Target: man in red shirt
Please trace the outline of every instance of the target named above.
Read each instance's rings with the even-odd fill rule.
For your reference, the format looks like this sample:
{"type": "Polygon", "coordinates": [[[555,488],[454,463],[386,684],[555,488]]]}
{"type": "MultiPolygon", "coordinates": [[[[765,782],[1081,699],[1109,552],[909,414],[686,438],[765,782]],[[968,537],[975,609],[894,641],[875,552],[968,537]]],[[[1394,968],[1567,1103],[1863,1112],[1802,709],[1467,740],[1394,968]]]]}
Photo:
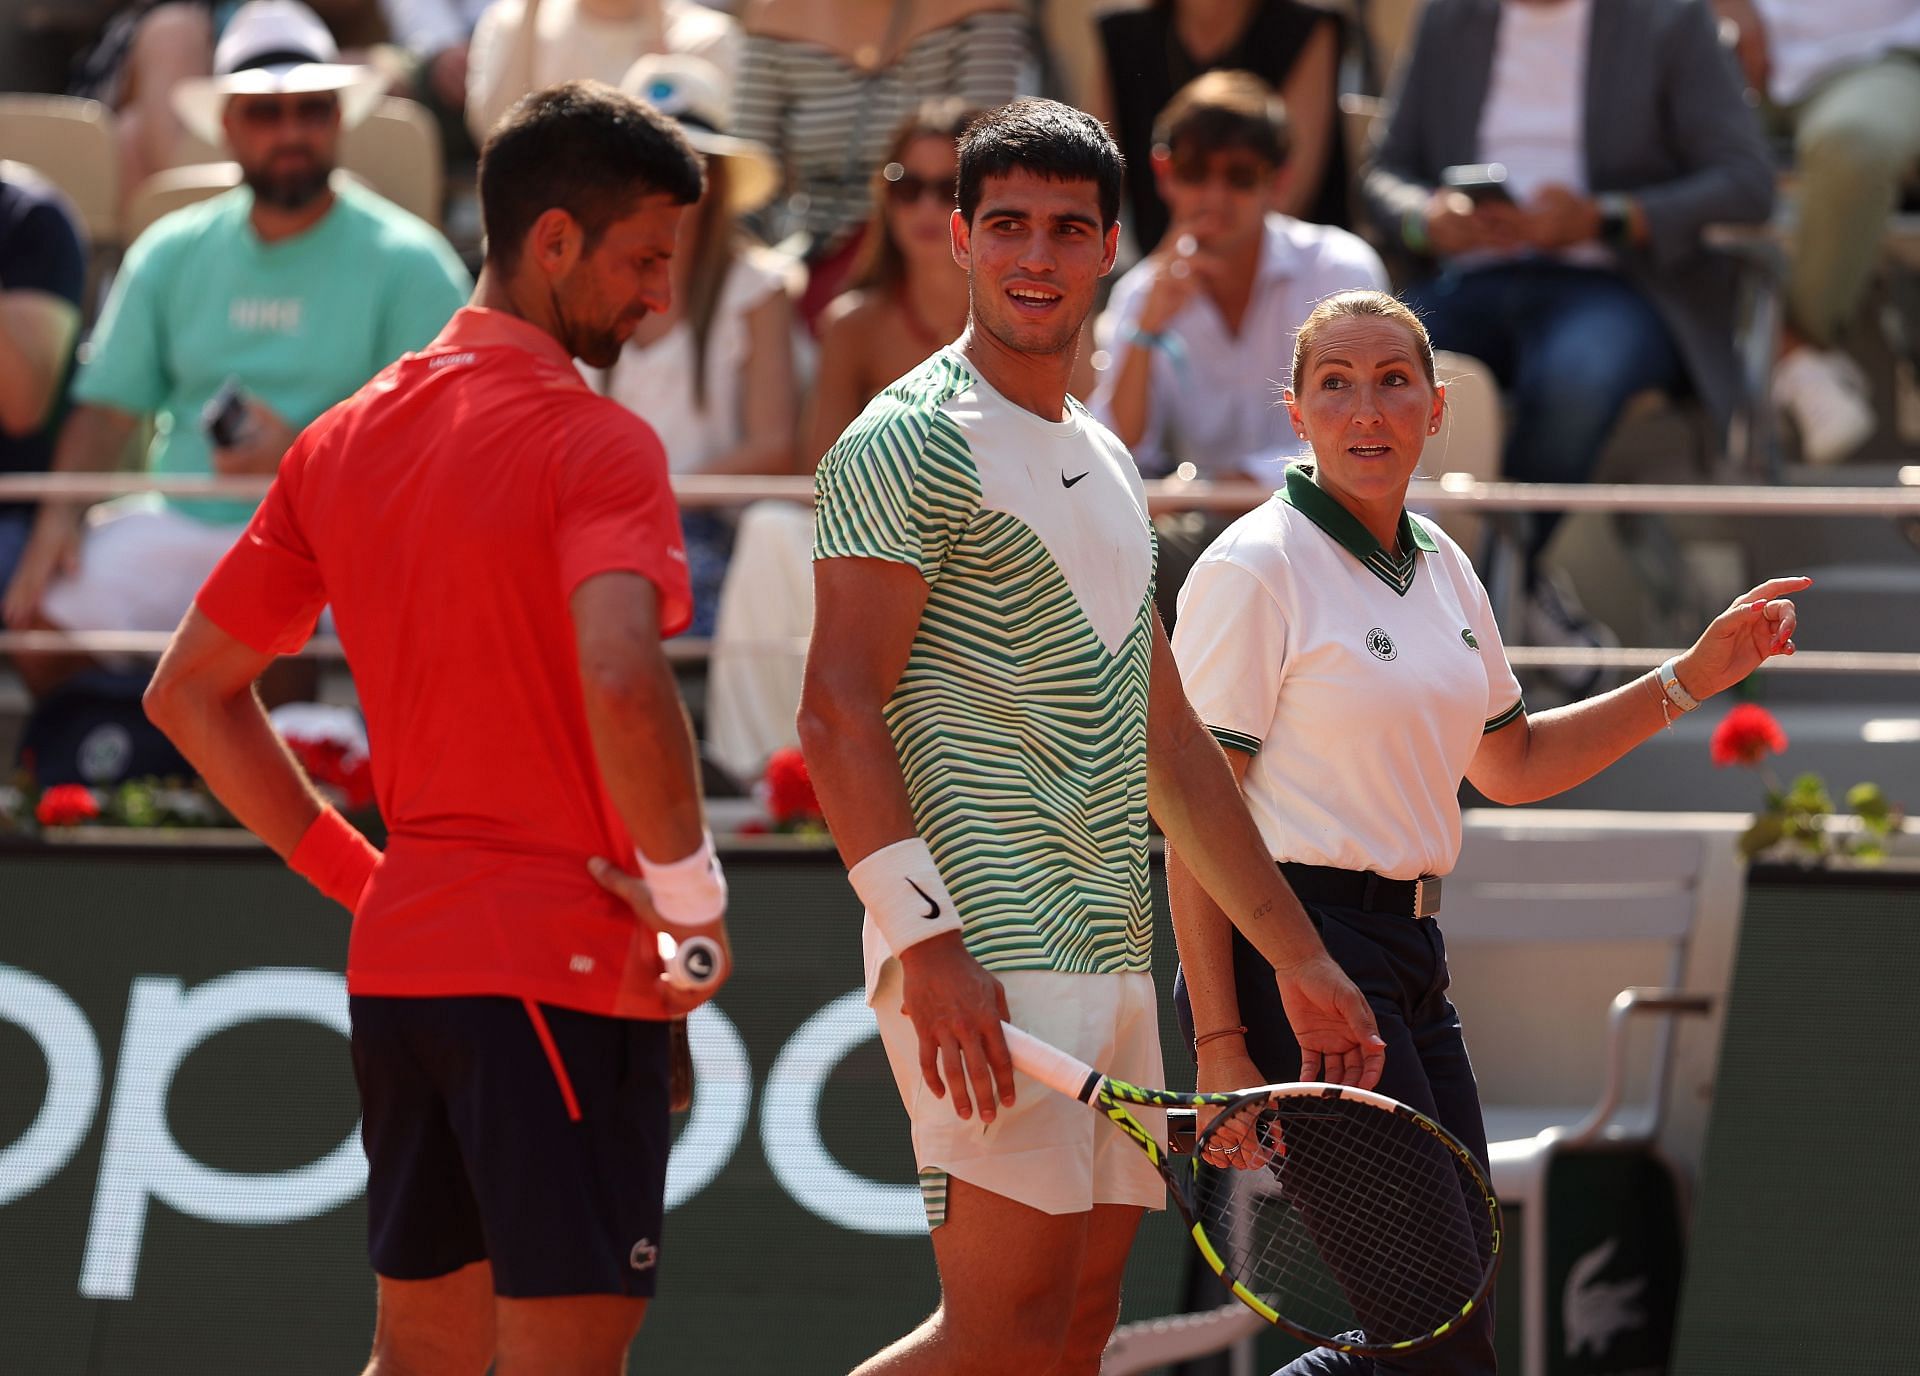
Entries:
{"type": "Polygon", "coordinates": [[[692,741],[660,639],[685,627],[691,610],[686,565],[662,447],[648,425],[585,387],[572,359],[609,366],[642,316],[669,306],[669,262],[682,209],[702,194],[702,163],[671,120],[598,84],[571,83],[527,96],[493,132],[479,168],[488,257],[473,300],[424,352],[404,356],[299,437],[248,530],[204,586],[157,671],[146,706],[235,815],[320,888],[355,912],[347,970],[369,1172],[370,1255],[381,1284],[372,1372],[617,1373],[655,1288],[669,1134],[667,1024],[701,999],[663,974],[659,934],[712,938],[725,976],[724,885],[705,830],[692,741]],[[272,658],[302,646],[330,603],[367,718],[377,796],[391,837],[384,855],[319,798],[274,734],[251,687],[272,658]]]}

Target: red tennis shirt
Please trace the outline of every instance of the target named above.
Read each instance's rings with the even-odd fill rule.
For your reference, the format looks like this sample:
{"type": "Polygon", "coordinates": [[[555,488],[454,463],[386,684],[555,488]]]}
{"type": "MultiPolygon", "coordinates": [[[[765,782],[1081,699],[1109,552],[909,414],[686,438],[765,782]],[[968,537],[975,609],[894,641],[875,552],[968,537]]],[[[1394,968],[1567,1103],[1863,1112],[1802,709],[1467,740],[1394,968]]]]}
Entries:
{"type": "Polygon", "coordinates": [[[569,598],[584,579],[615,570],[643,575],[657,587],[663,635],[683,630],[692,612],[684,546],[661,443],[644,421],[587,388],[561,344],[530,323],[496,311],[466,308],[424,352],[406,355],[310,426],[291,449],[248,529],[202,587],[196,605],[222,629],[264,654],[299,649],[330,603],[368,723],[373,779],[391,840],[355,914],[348,959],[348,990],[364,995],[510,995],[601,1014],[659,1019],[656,946],[625,904],[600,888],[586,868],[596,854],[630,870],[633,845],[601,778],[586,719],[569,598]]]}

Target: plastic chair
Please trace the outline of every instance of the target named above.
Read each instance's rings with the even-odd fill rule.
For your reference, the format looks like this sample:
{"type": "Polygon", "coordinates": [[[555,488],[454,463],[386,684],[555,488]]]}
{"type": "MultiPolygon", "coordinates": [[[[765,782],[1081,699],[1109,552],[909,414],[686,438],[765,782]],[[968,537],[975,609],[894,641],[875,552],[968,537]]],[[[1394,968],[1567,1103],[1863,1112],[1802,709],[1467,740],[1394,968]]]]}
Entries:
{"type": "Polygon", "coordinates": [[[1704,857],[1702,837],[1669,833],[1571,832],[1553,835],[1473,829],[1447,885],[1441,922],[1459,964],[1474,943],[1657,943],[1667,947],[1666,986],[1626,988],[1614,998],[1608,1016],[1606,1081],[1598,1100],[1588,1105],[1484,1105],[1494,1186],[1505,1210],[1518,1215],[1519,1246],[1507,1264],[1520,1266],[1519,1376],[1549,1376],[1570,1344],[1618,1338],[1609,1325],[1636,1305],[1663,1304],[1668,1329],[1677,1288],[1678,1202],[1673,1171],[1654,1150],[1663,1124],[1678,1016],[1708,1013],[1710,998],[1681,989],[1704,857]],[[1579,1247],[1571,1254],[1550,1202],[1565,1210],[1569,1190],[1551,1188],[1556,1168],[1588,1172],[1587,1192],[1622,1190],[1637,1207],[1622,1211],[1622,1228],[1643,1222],[1660,1237],[1646,1248],[1672,1272],[1639,1279],[1632,1294],[1605,1291],[1602,1275],[1619,1248],[1579,1247]],[[1628,1105],[1630,1023],[1648,1013],[1660,1017],[1642,1101],[1628,1105]],[[1550,1273],[1565,1280],[1553,1296],[1550,1273]],[[1605,1313],[1609,1292],[1618,1305],[1605,1313]]]}
{"type": "Polygon", "coordinates": [[[130,245],[156,221],[172,212],[228,191],[241,183],[239,165],[230,161],[190,164],[164,170],[148,177],[135,191],[129,202],[125,218],[125,235],[130,245]]]}
{"type": "Polygon", "coordinates": [[[61,95],[0,93],[0,157],[32,165],[62,190],[73,203],[96,249],[119,243],[119,157],[111,112],[100,102],[61,95]]]}
{"type": "Polygon", "coordinates": [[[430,113],[418,102],[389,96],[365,122],[346,133],[341,142],[340,167],[355,174],[379,194],[438,228],[441,224],[445,190],[445,174],[440,133],[430,113]]]}
{"type": "MultiPolygon", "coordinates": [[[[1428,443],[1422,468],[1431,475],[1463,474],[1480,483],[1500,480],[1505,423],[1500,385],[1485,364],[1467,355],[1438,349],[1435,354],[1436,377],[1447,387],[1446,410],[1439,432],[1428,443]]],[[[1472,558],[1482,549],[1484,519],[1472,516],[1450,513],[1439,522],[1472,558]]]]}

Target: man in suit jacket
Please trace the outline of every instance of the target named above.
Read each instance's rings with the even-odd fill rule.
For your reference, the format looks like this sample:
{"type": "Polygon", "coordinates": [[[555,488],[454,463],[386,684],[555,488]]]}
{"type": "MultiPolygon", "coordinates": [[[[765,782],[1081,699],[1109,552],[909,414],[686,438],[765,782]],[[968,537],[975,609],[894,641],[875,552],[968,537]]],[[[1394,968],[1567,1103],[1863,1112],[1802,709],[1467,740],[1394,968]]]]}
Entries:
{"type": "MultiPolygon", "coordinates": [[[[1695,395],[1721,431],[1737,400],[1741,380],[1733,346],[1734,268],[1705,249],[1700,231],[1711,222],[1762,222],[1772,209],[1773,173],[1761,129],[1705,0],[1430,0],[1402,73],[1393,114],[1362,184],[1374,221],[1439,268],[1407,296],[1427,320],[1435,346],[1484,359],[1507,392],[1512,418],[1503,469],[1513,480],[1575,482],[1588,478],[1625,401],[1648,388],[1695,395]],[[1442,187],[1445,168],[1476,163],[1504,164],[1506,201],[1442,187]]],[[[1555,521],[1537,520],[1525,555],[1534,609],[1578,640],[1581,618],[1534,571],[1555,521]]]]}

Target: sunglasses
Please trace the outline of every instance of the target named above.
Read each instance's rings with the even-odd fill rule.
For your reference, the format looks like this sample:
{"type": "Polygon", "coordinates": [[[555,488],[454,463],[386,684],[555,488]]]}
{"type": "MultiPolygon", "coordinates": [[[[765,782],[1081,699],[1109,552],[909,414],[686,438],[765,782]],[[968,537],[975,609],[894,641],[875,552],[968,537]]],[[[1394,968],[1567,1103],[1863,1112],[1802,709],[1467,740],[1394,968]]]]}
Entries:
{"type": "Polygon", "coordinates": [[[952,177],[925,179],[910,173],[900,162],[889,162],[882,171],[887,198],[895,205],[904,207],[913,205],[923,197],[928,197],[951,204],[956,196],[952,177]]]}
{"type": "Polygon", "coordinates": [[[1171,168],[1174,179],[1183,185],[1198,186],[1217,181],[1222,182],[1232,191],[1244,193],[1261,189],[1273,176],[1274,170],[1270,165],[1255,161],[1217,162],[1211,159],[1175,158],[1171,168]]]}
{"type": "Polygon", "coordinates": [[[290,122],[313,129],[332,123],[339,110],[337,98],[327,94],[311,94],[296,97],[278,98],[269,96],[237,97],[230,102],[232,111],[238,121],[252,128],[264,130],[290,122]]]}

